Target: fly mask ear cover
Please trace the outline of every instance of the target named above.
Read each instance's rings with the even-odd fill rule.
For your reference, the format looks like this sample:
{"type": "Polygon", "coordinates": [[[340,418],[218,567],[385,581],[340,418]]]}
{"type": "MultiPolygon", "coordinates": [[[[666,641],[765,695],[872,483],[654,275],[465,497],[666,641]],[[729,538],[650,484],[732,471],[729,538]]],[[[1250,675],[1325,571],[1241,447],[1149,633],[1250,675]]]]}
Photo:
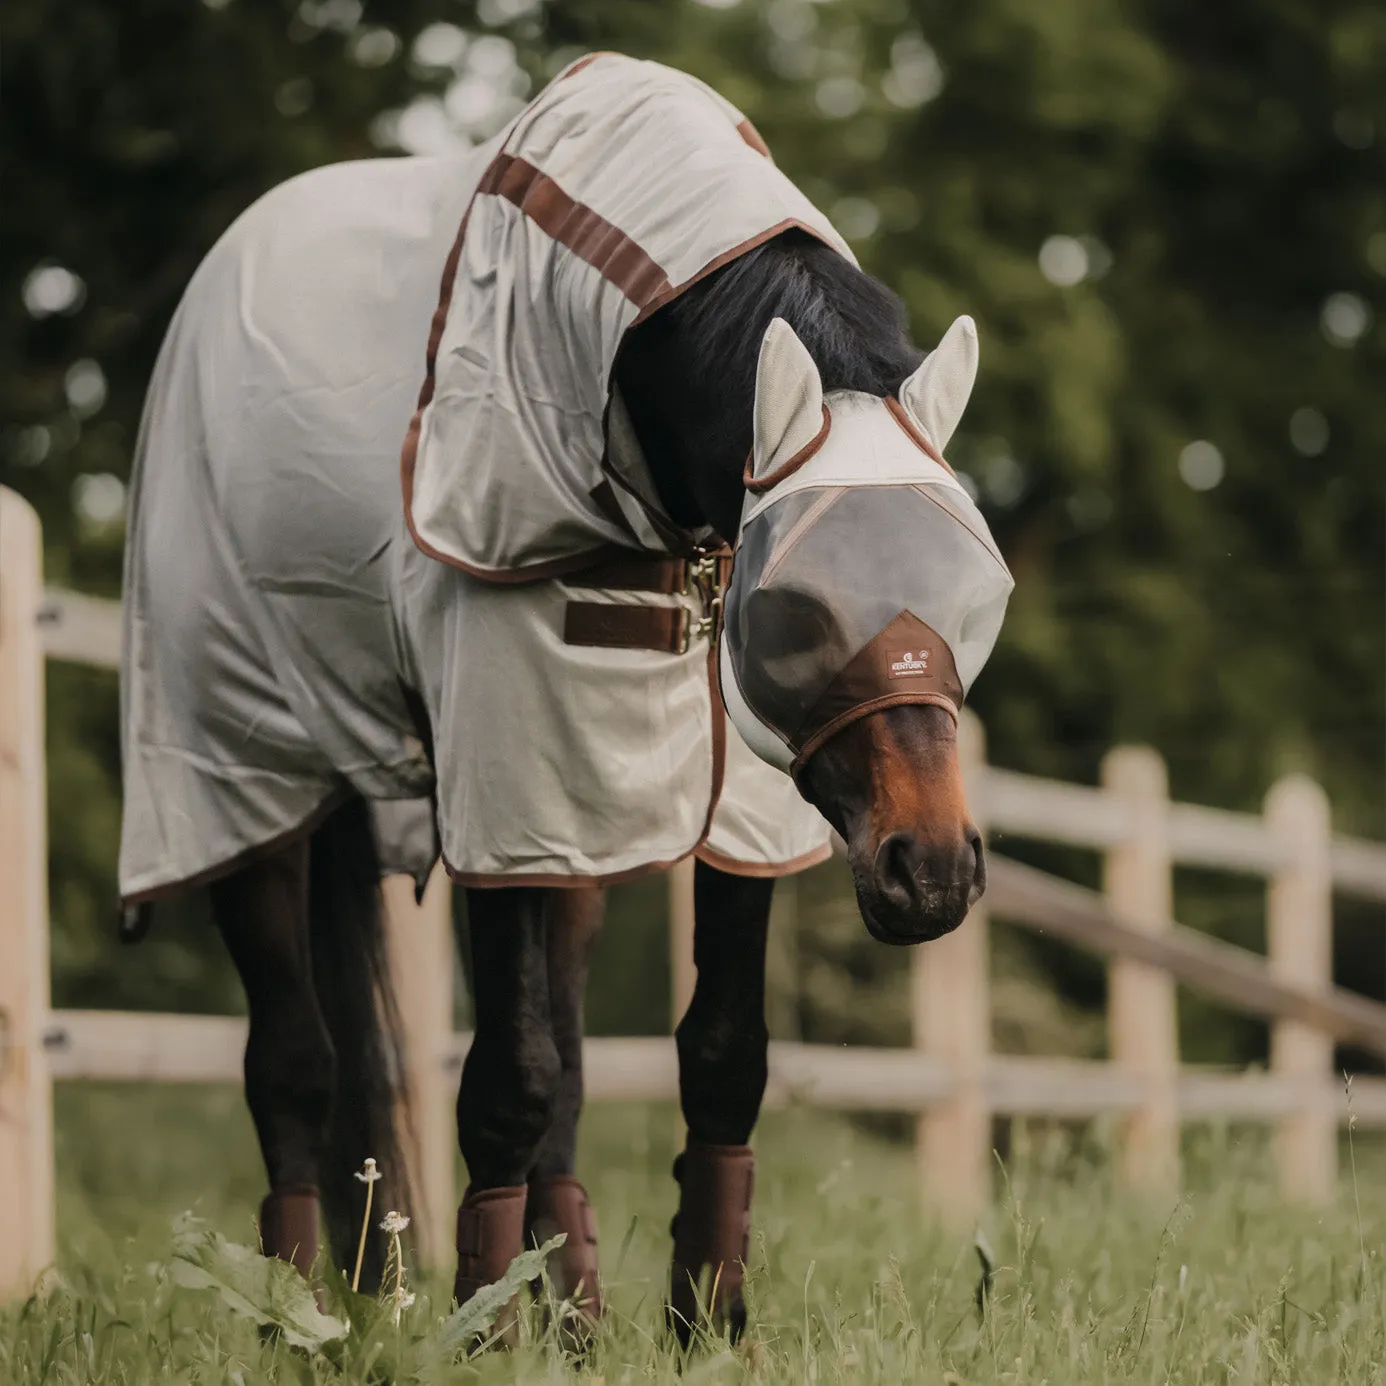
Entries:
{"type": "Polygon", "coordinates": [[[746,493],[718,664],[726,711],[743,739],[762,759],[792,774],[837,730],[877,709],[908,703],[939,703],[955,714],[995,644],[1013,581],[980,512],[940,456],[967,402],[978,364],[975,327],[961,317],[892,400],[848,390],[825,396],[815,364],[788,324],[776,318],[762,342],[757,378],[753,453],[746,470],[746,493]]]}

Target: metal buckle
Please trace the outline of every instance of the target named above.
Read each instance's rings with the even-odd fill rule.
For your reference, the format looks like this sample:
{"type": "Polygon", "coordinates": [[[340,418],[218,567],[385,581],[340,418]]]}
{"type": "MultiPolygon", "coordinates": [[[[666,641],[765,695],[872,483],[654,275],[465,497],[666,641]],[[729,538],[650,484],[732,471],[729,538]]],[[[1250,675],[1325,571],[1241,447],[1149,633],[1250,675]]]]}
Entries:
{"type": "Polygon", "coordinates": [[[700,551],[694,559],[685,561],[685,580],[682,594],[686,596],[697,594],[707,601],[716,588],[717,570],[717,559],[712,553],[700,551]]]}
{"type": "Polygon", "coordinates": [[[698,550],[693,558],[685,560],[684,596],[697,596],[703,611],[694,621],[685,607],[680,634],[679,653],[686,654],[697,640],[704,638],[714,639],[718,630],[723,599],[722,585],[719,581],[720,562],[716,551],[698,550]]]}
{"type": "Polygon", "coordinates": [[[711,639],[715,637],[719,624],[722,599],[720,593],[712,598],[704,614],[694,620],[690,619],[691,615],[686,608],[681,608],[682,614],[679,643],[679,654],[684,655],[688,653],[696,641],[706,638],[711,639]]]}

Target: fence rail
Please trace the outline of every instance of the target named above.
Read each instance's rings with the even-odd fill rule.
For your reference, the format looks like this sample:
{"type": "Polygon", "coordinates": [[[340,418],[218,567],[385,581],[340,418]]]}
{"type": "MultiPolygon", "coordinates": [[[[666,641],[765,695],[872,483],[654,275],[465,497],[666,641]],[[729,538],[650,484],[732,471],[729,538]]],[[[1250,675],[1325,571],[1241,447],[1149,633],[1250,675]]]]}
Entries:
{"type": "MultiPolygon", "coordinates": [[[[1058,783],[987,765],[982,728],[965,717],[959,744],[970,805],[994,846],[1010,836],[1082,847],[1102,854],[1105,881],[1099,894],[993,854],[990,889],[961,930],[910,954],[912,1048],[876,1049],[772,1043],[768,1102],[917,1114],[921,1198],[945,1220],[970,1221],[989,1195],[992,1116],[1117,1119],[1123,1177],[1134,1186],[1168,1189],[1178,1177],[1179,1123],[1207,1118],[1272,1123],[1281,1185],[1287,1197],[1328,1198],[1336,1178],[1336,1130],[1349,1114],[1349,1098],[1331,1072],[1335,1039],[1386,1054],[1386,1007],[1332,986],[1333,894],[1386,903],[1386,846],[1331,832],[1328,801],[1314,782],[1292,775],[1272,788],[1259,815],[1169,801],[1162,761],[1147,748],[1116,748],[1105,759],[1099,787],[1058,783]],[[1109,1062],[992,1054],[988,916],[999,917],[1107,957],[1109,1062]],[[1181,927],[1172,920],[1172,875],[1178,865],[1222,870],[1265,879],[1268,950],[1264,958],[1181,927]],[[1271,1022],[1270,1070],[1238,1073],[1181,1066],[1175,1011],[1176,983],[1271,1022]]],[[[49,1010],[42,700],[44,658],[115,668],[120,654],[119,604],[41,586],[38,523],[28,505],[0,487],[0,898],[15,915],[0,934],[0,1164],[0,1295],[25,1286],[53,1252],[51,1084],[54,1079],[239,1082],[246,1028],[237,1018],[49,1010]]],[[[422,1252],[442,1256],[453,1208],[453,1098],[467,1036],[452,1034],[449,891],[436,879],[419,906],[407,881],[391,879],[385,890],[393,967],[407,1029],[405,1084],[419,1138],[412,1183],[422,1194],[422,1252]]],[[[677,1096],[677,1060],[668,1037],[590,1039],[586,1045],[587,1093],[593,1099],[652,1100],[677,1096]]],[[[671,990],[677,1015],[692,991],[692,873],[687,862],[669,873],[671,990]]],[[[1350,1110],[1360,1124],[1386,1127],[1386,1079],[1354,1082],[1350,1110]]]]}
{"type": "MultiPolygon", "coordinates": [[[[43,1040],[51,1075],[56,1080],[115,1081],[204,1084],[240,1083],[247,1025],[238,1017],[74,1010],[52,1012],[43,1040]]],[[[771,1041],[767,1106],[808,1105],[838,1111],[925,1112],[953,1093],[956,1083],[947,1065],[916,1050],[771,1041]]],[[[1323,1104],[1344,1124],[1352,1115],[1361,1127],[1386,1127],[1386,1079],[1355,1079],[1350,1097],[1341,1082],[1294,1083],[1261,1071],[1185,1067],[1178,1082],[1179,1111],[1188,1119],[1266,1122],[1310,1104],[1323,1104]]],[[[1148,1094],[1140,1078],[1103,1061],[996,1055],[988,1060],[983,1079],[992,1112],[1004,1116],[1040,1116],[1077,1119],[1137,1110],[1148,1094]]],[[[677,1057],[671,1036],[636,1037],[589,1037],[584,1043],[584,1094],[592,1101],[677,1101],[677,1057]]],[[[439,1063],[440,1071],[455,1083],[472,1038],[468,1033],[457,1033],[439,1063]]]]}

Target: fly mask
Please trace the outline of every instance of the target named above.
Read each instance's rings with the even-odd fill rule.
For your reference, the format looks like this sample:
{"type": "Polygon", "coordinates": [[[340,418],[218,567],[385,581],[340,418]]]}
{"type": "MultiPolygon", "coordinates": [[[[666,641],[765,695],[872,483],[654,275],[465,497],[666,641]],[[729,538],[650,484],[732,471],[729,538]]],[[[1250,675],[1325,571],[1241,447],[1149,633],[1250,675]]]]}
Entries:
{"type": "Polygon", "coordinates": [[[721,687],[728,712],[741,737],[766,761],[796,776],[809,757],[834,733],[875,710],[903,704],[937,704],[956,714],[997,639],[1013,580],[979,511],[941,455],[967,402],[978,366],[975,326],[961,317],[893,399],[841,390],[825,397],[817,367],[789,324],[776,318],[763,339],[757,371],[753,446],[720,656],[721,687]]]}

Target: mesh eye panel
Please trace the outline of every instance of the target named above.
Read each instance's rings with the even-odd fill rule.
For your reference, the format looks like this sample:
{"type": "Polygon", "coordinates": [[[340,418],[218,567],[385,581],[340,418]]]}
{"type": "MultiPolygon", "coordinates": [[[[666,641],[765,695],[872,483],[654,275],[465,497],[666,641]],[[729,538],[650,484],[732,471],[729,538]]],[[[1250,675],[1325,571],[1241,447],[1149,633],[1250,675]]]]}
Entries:
{"type": "MultiPolygon", "coordinates": [[[[904,614],[924,624],[947,648],[964,692],[979,672],[997,637],[1012,583],[980,514],[964,494],[929,486],[867,485],[804,489],[768,506],[744,525],[726,607],[725,639],[741,693],[752,711],[793,746],[826,695],[861,652],[904,614]]],[[[909,671],[915,651],[901,648],[892,667],[909,671]]]]}

